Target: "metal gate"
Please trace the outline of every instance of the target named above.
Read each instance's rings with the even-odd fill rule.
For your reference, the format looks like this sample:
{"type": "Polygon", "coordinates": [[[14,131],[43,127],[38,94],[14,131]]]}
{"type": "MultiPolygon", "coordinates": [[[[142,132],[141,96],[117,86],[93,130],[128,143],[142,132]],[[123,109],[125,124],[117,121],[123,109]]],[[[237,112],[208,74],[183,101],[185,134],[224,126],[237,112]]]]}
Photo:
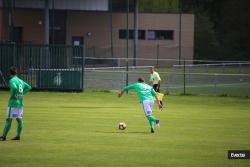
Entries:
{"type": "Polygon", "coordinates": [[[18,76],[24,80],[28,83],[32,85],[33,89],[46,90],[76,91],[82,91],[84,87],[83,85],[84,69],[84,46],[60,45],[41,45],[19,44],[12,44],[0,44],[0,88],[7,88],[9,78],[8,73],[8,69],[12,66],[17,67],[18,71],[18,76]]]}

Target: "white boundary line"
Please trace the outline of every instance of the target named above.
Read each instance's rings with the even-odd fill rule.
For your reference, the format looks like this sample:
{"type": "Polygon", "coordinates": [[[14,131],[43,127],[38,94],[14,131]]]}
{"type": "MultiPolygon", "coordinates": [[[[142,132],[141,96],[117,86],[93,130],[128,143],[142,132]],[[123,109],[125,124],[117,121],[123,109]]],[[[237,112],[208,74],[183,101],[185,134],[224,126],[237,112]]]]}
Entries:
{"type": "MultiPolygon", "coordinates": [[[[186,88],[193,88],[208,87],[214,87],[216,84],[217,88],[221,86],[223,87],[224,85],[224,87],[237,86],[249,84],[249,82],[244,82],[242,83],[219,83],[213,84],[215,83],[207,84],[194,84],[190,85],[186,84],[186,88]]],[[[181,86],[181,84],[178,86],[173,86],[169,85],[165,87],[176,88],[183,88],[183,83],[181,86]]]]}
{"type": "MultiPolygon", "coordinates": [[[[126,73],[143,74],[149,74],[149,72],[143,71],[133,71],[119,70],[120,69],[126,69],[126,67],[122,67],[118,68],[108,67],[107,69],[109,70],[105,70],[104,67],[102,68],[86,68],[85,67],[84,72],[91,72],[108,73],[126,73]],[[117,69],[118,69],[118,71],[113,71],[117,69]]],[[[196,75],[213,76],[250,76],[250,74],[244,74],[230,73],[224,74],[226,73],[190,73],[186,72],[185,75],[196,75]]],[[[30,71],[57,71],[61,72],[62,71],[80,71],[83,69],[79,68],[73,68],[71,69],[30,69],[30,71]]],[[[161,74],[165,74],[184,75],[184,73],[182,72],[158,72],[161,74]]],[[[140,66],[142,67],[138,69],[140,69],[151,67],[152,66],[143,66],[145,67],[140,66]]],[[[137,68],[132,67],[134,68],[128,68],[131,69],[137,69],[137,68]]]]}
{"type": "MultiPolygon", "coordinates": [[[[155,61],[174,61],[179,62],[179,61],[183,62],[184,60],[184,59],[178,60],[180,59],[163,59],[147,58],[135,58],[137,59],[133,58],[112,58],[104,57],[106,58],[94,57],[85,57],[85,59],[91,59],[95,60],[96,58],[96,60],[100,59],[105,60],[140,60],[155,61]]],[[[208,60],[202,60],[196,59],[198,60],[192,59],[185,59],[185,61],[188,62],[211,62],[215,63],[213,62],[229,63],[250,63],[250,61],[224,61],[208,60]]]]}
{"type": "MultiPolygon", "coordinates": [[[[211,64],[190,64],[184,65],[187,67],[199,67],[214,66],[220,66],[220,67],[224,66],[239,65],[250,65],[250,61],[249,63],[225,63],[211,64]]],[[[185,66],[183,65],[173,65],[173,67],[183,67],[185,66]]]]}

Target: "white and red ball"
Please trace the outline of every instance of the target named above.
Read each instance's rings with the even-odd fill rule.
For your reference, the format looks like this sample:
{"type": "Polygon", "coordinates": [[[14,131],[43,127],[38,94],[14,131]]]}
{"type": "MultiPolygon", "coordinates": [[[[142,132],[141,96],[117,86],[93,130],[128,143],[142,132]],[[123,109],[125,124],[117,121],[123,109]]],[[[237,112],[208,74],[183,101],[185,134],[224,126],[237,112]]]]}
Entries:
{"type": "Polygon", "coordinates": [[[118,125],[118,129],[123,130],[127,129],[126,128],[126,126],[125,122],[120,122],[118,125]]]}

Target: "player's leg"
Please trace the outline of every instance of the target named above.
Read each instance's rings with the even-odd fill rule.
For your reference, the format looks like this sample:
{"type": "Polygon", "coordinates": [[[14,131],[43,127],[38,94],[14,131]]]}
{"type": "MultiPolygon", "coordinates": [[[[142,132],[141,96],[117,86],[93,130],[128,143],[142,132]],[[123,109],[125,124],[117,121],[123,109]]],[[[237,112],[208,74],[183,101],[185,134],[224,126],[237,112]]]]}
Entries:
{"type": "MultiPolygon", "coordinates": [[[[160,123],[159,119],[158,119],[154,116],[152,114],[150,115],[150,119],[154,125],[154,123],[156,123],[156,127],[159,127],[159,123],[160,123]]],[[[149,101],[149,107],[150,107],[152,112],[153,112],[154,104],[154,100],[150,100],[152,101],[149,101]]]]}
{"type": "Polygon", "coordinates": [[[16,133],[17,133],[15,137],[11,139],[14,140],[20,140],[20,136],[23,128],[23,118],[22,120],[23,112],[23,108],[18,108],[15,110],[16,114],[15,117],[16,115],[17,127],[16,133]]]}
{"type": "Polygon", "coordinates": [[[160,125],[160,120],[155,117],[156,116],[151,115],[146,117],[148,118],[148,119],[150,123],[150,127],[153,128],[154,128],[154,123],[156,123],[156,126],[159,127],[160,125]]]}
{"type": "Polygon", "coordinates": [[[16,133],[17,133],[15,137],[10,140],[20,140],[21,133],[23,128],[23,122],[22,118],[16,118],[17,124],[17,128],[16,133]]]}
{"type": "MultiPolygon", "coordinates": [[[[154,84],[156,85],[153,85],[154,90],[159,93],[160,93],[160,85],[158,84],[154,84]]],[[[163,102],[164,101],[160,100],[161,105],[163,106],[163,102]]]]}
{"type": "Polygon", "coordinates": [[[160,85],[159,84],[155,84],[154,83],[153,88],[156,92],[160,93],[160,85]]]}
{"type": "Polygon", "coordinates": [[[154,103],[154,101],[152,100],[144,100],[143,102],[143,106],[144,112],[149,122],[150,126],[151,133],[154,133],[154,124],[156,120],[156,118],[152,115],[152,111],[154,103]]]}
{"type": "Polygon", "coordinates": [[[2,136],[1,135],[0,140],[4,141],[5,139],[6,141],[6,138],[11,127],[12,121],[12,119],[11,118],[7,118],[6,121],[2,136]]]}
{"type": "Polygon", "coordinates": [[[2,136],[0,138],[1,142],[2,141],[6,140],[6,138],[11,127],[12,121],[13,108],[9,107],[7,108],[6,117],[7,117],[6,120],[5,127],[4,127],[2,136]]]}
{"type": "Polygon", "coordinates": [[[154,133],[154,124],[156,120],[156,118],[152,115],[148,115],[147,118],[149,122],[150,126],[151,132],[154,133]]]}
{"type": "MultiPolygon", "coordinates": [[[[155,84],[154,83],[153,88],[156,92],[160,93],[160,85],[159,84],[155,84]]],[[[163,102],[164,101],[160,100],[161,105],[163,106],[163,102]]]]}

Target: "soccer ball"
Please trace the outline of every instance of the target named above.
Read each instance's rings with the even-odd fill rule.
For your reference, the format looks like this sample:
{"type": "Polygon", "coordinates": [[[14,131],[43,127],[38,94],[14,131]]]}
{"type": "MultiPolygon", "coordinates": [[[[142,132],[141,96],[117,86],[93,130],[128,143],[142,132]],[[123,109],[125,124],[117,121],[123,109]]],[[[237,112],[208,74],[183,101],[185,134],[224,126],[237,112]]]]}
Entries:
{"type": "Polygon", "coordinates": [[[126,128],[126,126],[125,122],[120,122],[118,125],[118,129],[123,130],[127,129],[126,128]]]}

